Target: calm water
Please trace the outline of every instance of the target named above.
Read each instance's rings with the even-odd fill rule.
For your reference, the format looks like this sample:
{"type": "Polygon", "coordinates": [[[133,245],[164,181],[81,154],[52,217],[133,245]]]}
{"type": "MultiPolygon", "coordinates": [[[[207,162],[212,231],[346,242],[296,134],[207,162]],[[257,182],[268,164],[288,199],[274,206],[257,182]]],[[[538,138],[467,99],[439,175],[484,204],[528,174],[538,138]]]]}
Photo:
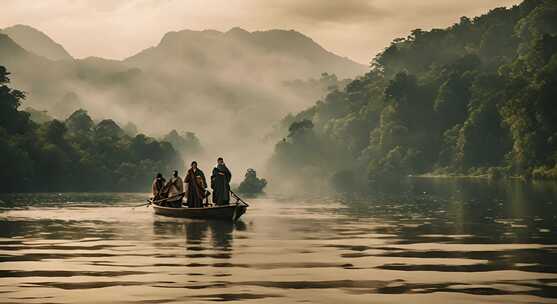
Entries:
{"type": "Polygon", "coordinates": [[[130,208],[145,201],[146,194],[25,194],[0,196],[0,303],[169,303],[229,301],[233,302],[274,303],[557,303],[557,185],[548,183],[525,184],[516,182],[498,183],[433,180],[415,180],[390,194],[384,194],[365,199],[336,198],[290,199],[253,199],[247,214],[238,223],[183,220],[154,216],[150,208],[130,208]]]}

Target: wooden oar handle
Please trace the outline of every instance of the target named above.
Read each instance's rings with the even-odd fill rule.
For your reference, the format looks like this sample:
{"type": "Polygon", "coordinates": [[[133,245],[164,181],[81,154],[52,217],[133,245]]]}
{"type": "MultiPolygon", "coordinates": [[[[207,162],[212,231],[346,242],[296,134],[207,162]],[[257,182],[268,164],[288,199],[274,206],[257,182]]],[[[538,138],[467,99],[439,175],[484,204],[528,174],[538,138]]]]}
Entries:
{"type": "Polygon", "coordinates": [[[249,204],[247,203],[242,199],[235,193],[231,190],[230,191],[230,192],[237,200],[241,202],[247,207],[249,207],[249,204]]]}
{"type": "Polygon", "coordinates": [[[166,198],[161,199],[157,200],[153,200],[151,201],[152,203],[156,203],[164,201],[175,198],[182,196],[186,195],[185,194],[185,192],[184,192],[177,194],[177,195],[166,198]]]}

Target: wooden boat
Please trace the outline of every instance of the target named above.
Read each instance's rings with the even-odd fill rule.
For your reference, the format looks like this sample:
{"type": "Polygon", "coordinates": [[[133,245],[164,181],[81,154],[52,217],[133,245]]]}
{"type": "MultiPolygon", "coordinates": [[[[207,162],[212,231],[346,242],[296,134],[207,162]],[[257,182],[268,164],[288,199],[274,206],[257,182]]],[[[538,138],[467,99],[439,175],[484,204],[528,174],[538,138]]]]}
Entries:
{"type": "Polygon", "coordinates": [[[181,208],[165,207],[159,205],[153,204],[152,206],[156,214],[165,216],[185,218],[210,219],[226,219],[235,221],[246,212],[247,206],[240,204],[233,204],[224,206],[220,206],[201,208],[189,208],[185,207],[181,208]]]}
{"type": "Polygon", "coordinates": [[[184,218],[207,219],[221,219],[232,220],[234,221],[240,218],[246,211],[249,205],[235,195],[236,199],[235,203],[229,205],[209,207],[199,208],[191,208],[185,207],[179,208],[163,206],[161,205],[183,199],[184,194],[182,194],[177,196],[159,200],[156,201],[150,200],[152,206],[154,210],[155,214],[166,216],[184,218]]]}

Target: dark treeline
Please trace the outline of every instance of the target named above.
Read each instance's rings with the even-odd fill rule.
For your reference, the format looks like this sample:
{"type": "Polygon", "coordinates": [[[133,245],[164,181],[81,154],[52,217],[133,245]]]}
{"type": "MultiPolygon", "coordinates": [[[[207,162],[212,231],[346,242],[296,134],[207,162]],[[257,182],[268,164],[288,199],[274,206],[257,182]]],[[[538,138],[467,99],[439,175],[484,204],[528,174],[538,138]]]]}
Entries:
{"type": "MultiPolygon", "coordinates": [[[[24,93],[9,87],[9,72],[1,65],[0,68],[0,192],[29,191],[37,192],[44,191],[147,191],[154,173],[159,172],[167,173],[174,169],[183,167],[182,160],[180,155],[169,142],[156,140],[141,134],[130,136],[113,120],[107,119],[95,123],[85,110],[79,110],[70,115],[65,121],[50,120],[46,113],[31,112],[35,117],[39,116],[44,122],[38,123],[31,120],[31,114],[19,109],[25,97],[24,93]]],[[[172,139],[179,140],[179,136],[172,139]]]]}
{"type": "Polygon", "coordinates": [[[245,194],[251,196],[255,196],[263,193],[264,188],[266,187],[267,183],[266,179],[257,177],[257,173],[255,169],[249,168],[245,174],[244,179],[239,185],[236,190],[240,193],[245,194]]]}
{"type": "Polygon", "coordinates": [[[359,184],[365,186],[372,182],[399,178],[406,175],[426,173],[557,178],[557,1],[528,0],[509,9],[497,8],[482,16],[471,19],[462,16],[460,22],[444,30],[436,29],[430,31],[414,30],[408,37],[396,39],[372,61],[370,72],[346,85],[345,89],[333,91],[312,107],[296,115],[284,129],[288,129],[288,135],[276,145],[270,165],[274,173],[293,177],[298,176],[310,181],[318,177],[325,177],[343,190],[349,190],[359,184]]]}

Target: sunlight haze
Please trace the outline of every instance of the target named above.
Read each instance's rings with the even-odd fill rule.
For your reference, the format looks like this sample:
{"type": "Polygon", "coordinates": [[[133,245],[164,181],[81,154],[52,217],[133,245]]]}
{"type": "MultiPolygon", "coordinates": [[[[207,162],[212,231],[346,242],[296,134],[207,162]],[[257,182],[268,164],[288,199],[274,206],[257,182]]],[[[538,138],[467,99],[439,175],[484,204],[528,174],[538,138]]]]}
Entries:
{"type": "Polygon", "coordinates": [[[269,0],[265,1],[249,0],[210,0],[206,1],[192,0],[124,0],[120,1],[104,0],[63,0],[33,1],[3,0],[2,5],[3,15],[0,21],[0,28],[18,24],[26,24],[39,29],[64,46],[72,56],[79,58],[92,56],[117,59],[126,58],[148,47],[156,45],[166,32],[187,29],[199,30],[210,29],[225,31],[238,26],[250,31],[273,29],[294,29],[307,35],[328,50],[361,63],[366,64],[394,38],[405,37],[410,30],[417,28],[428,29],[448,26],[458,21],[459,16],[474,16],[482,14],[491,8],[519,4],[517,0],[481,0],[459,1],[437,0],[427,1],[391,0],[350,0],[342,1],[320,0],[269,0]]]}

